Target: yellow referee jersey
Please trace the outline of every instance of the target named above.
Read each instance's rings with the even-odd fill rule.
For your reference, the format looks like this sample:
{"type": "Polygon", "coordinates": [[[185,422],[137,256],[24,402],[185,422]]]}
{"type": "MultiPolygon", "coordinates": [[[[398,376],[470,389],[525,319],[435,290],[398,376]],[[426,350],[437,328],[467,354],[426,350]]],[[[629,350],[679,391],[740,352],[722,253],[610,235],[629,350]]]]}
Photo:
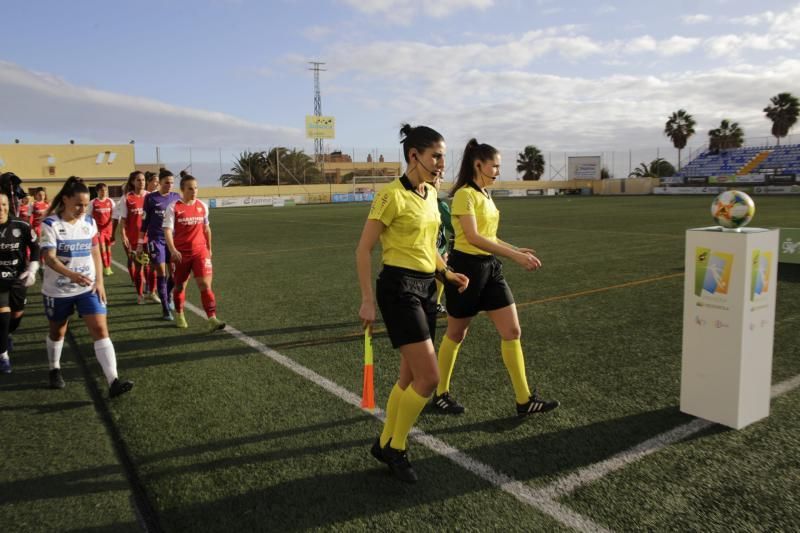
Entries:
{"type": "Polygon", "coordinates": [[[455,240],[454,249],[464,253],[476,255],[490,255],[492,254],[474,246],[467,241],[459,217],[463,215],[471,215],[475,217],[477,230],[480,235],[492,241],[497,243],[497,231],[499,223],[500,214],[491,197],[473,182],[469,183],[457,190],[453,198],[451,210],[453,227],[455,232],[455,240]]]}
{"type": "Polygon", "coordinates": [[[436,269],[436,240],[440,219],[436,189],[426,184],[424,195],[420,196],[407,177],[403,175],[379,192],[374,198],[368,218],[381,221],[386,227],[381,235],[382,255],[383,264],[405,268],[425,273],[433,273],[436,269]]]}

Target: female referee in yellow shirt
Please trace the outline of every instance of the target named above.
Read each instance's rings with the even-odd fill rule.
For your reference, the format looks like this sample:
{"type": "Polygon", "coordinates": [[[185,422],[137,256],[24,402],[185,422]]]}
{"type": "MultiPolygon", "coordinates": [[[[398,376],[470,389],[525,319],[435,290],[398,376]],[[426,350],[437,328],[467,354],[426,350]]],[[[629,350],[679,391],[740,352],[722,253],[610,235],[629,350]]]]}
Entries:
{"type": "Polygon", "coordinates": [[[471,321],[480,311],[485,311],[494,324],[501,337],[501,354],[512,383],[516,399],[518,417],[549,411],[558,407],[560,402],[542,399],[535,390],[531,393],[527,382],[524,359],[520,341],[521,331],[514,299],[502,273],[502,264],[495,256],[501,256],[512,260],[528,271],[534,271],[542,266],[532,249],[515,247],[497,238],[497,232],[500,214],[487,190],[498,177],[500,168],[500,153],[493,147],[471,139],[466,146],[457,180],[451,192],[453,225],[455,232],[455,243],[447,265],[456,272],[465,274],[470,280],[469,288],[461,293],[445,286],[448,320],[448,326],[438,352],[438,365],[440,380],[431,407],[445,414],[461,414],[465,408],[449,395],[450,381],[459,348],[465,337],[471,321]]]}
{"type": "Polygon", "coordinates": [[[389,467],[395,476],[404,482],[413,483],[418,479],[407,456],[407,436],[437,386],[439,378],[433,341],[437,316],[435,274],[453,285],[454,292],[463,291],[469,283],[465,276],[448,271],[436,248],[436,241],[440,220],[436,190],[430,185],[444,173],[446,144],[439,133],[426,126],[412,127],[406,124],[400,130],[407,172],[378,193],[374,199],[356,251],[357,270],[362,298],[359,314],[365,328],[370,327],[376,318],[375,296],[393,347],[400,349],[401,359],[399,377],[388,398],[383,431],[372,447],[371,454],[389,467]],[[383,268],[378,277],[374,295],[372,288],[371,252],[380,239],[383,268]]]}

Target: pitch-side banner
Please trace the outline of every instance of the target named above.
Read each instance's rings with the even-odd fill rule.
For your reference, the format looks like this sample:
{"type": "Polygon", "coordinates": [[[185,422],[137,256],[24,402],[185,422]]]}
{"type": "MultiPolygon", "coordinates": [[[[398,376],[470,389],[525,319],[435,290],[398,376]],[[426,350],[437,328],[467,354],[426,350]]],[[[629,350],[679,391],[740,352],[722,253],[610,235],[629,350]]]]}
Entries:
{"type": "Polygon", "coordinates": [[[335,117],[331,116],[326,116],[306,115],[306,137],[314,139],[331,139],[335,138],[335,117]]]}

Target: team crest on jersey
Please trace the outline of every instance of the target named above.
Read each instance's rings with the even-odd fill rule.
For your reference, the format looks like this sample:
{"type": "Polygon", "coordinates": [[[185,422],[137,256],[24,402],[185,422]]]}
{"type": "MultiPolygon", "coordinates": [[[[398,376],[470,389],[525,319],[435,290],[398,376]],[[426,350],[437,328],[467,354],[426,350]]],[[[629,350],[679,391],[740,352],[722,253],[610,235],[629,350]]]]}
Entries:
{"type": "Polygon", "coordinates": [[[14,228],[12,231],[12,233],[13,237],[18,238],[21,236],[21,232],[18,228],[14,228]]]}
{"type": "Polygon", "coordinates": [[[196,210],[197,212],[201,212],[202,210],[201,206],[197,205],[199,206],[196,206],[196,210]]]}
{"type": "Polygon", "coordinates": [[[90,230],[91,229],[87,226],[86,226],[82,228],[83,233],[87,235],[89,234],[90,230]]]}

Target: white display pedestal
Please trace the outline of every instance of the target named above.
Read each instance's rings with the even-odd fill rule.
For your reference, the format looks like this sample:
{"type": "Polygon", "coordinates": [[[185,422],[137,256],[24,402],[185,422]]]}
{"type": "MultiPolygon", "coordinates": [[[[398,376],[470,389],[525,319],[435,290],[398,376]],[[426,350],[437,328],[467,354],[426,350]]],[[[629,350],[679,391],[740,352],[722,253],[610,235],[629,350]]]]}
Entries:
{"type": "Polygon", "coordinates": [[[680,408],[682,412],[738,429],[769,415],[778,259],[778,230],[743,228],[740,232],[722,231],[718,228],[687,229],[686,236],[682,361],[680,408]]]}

